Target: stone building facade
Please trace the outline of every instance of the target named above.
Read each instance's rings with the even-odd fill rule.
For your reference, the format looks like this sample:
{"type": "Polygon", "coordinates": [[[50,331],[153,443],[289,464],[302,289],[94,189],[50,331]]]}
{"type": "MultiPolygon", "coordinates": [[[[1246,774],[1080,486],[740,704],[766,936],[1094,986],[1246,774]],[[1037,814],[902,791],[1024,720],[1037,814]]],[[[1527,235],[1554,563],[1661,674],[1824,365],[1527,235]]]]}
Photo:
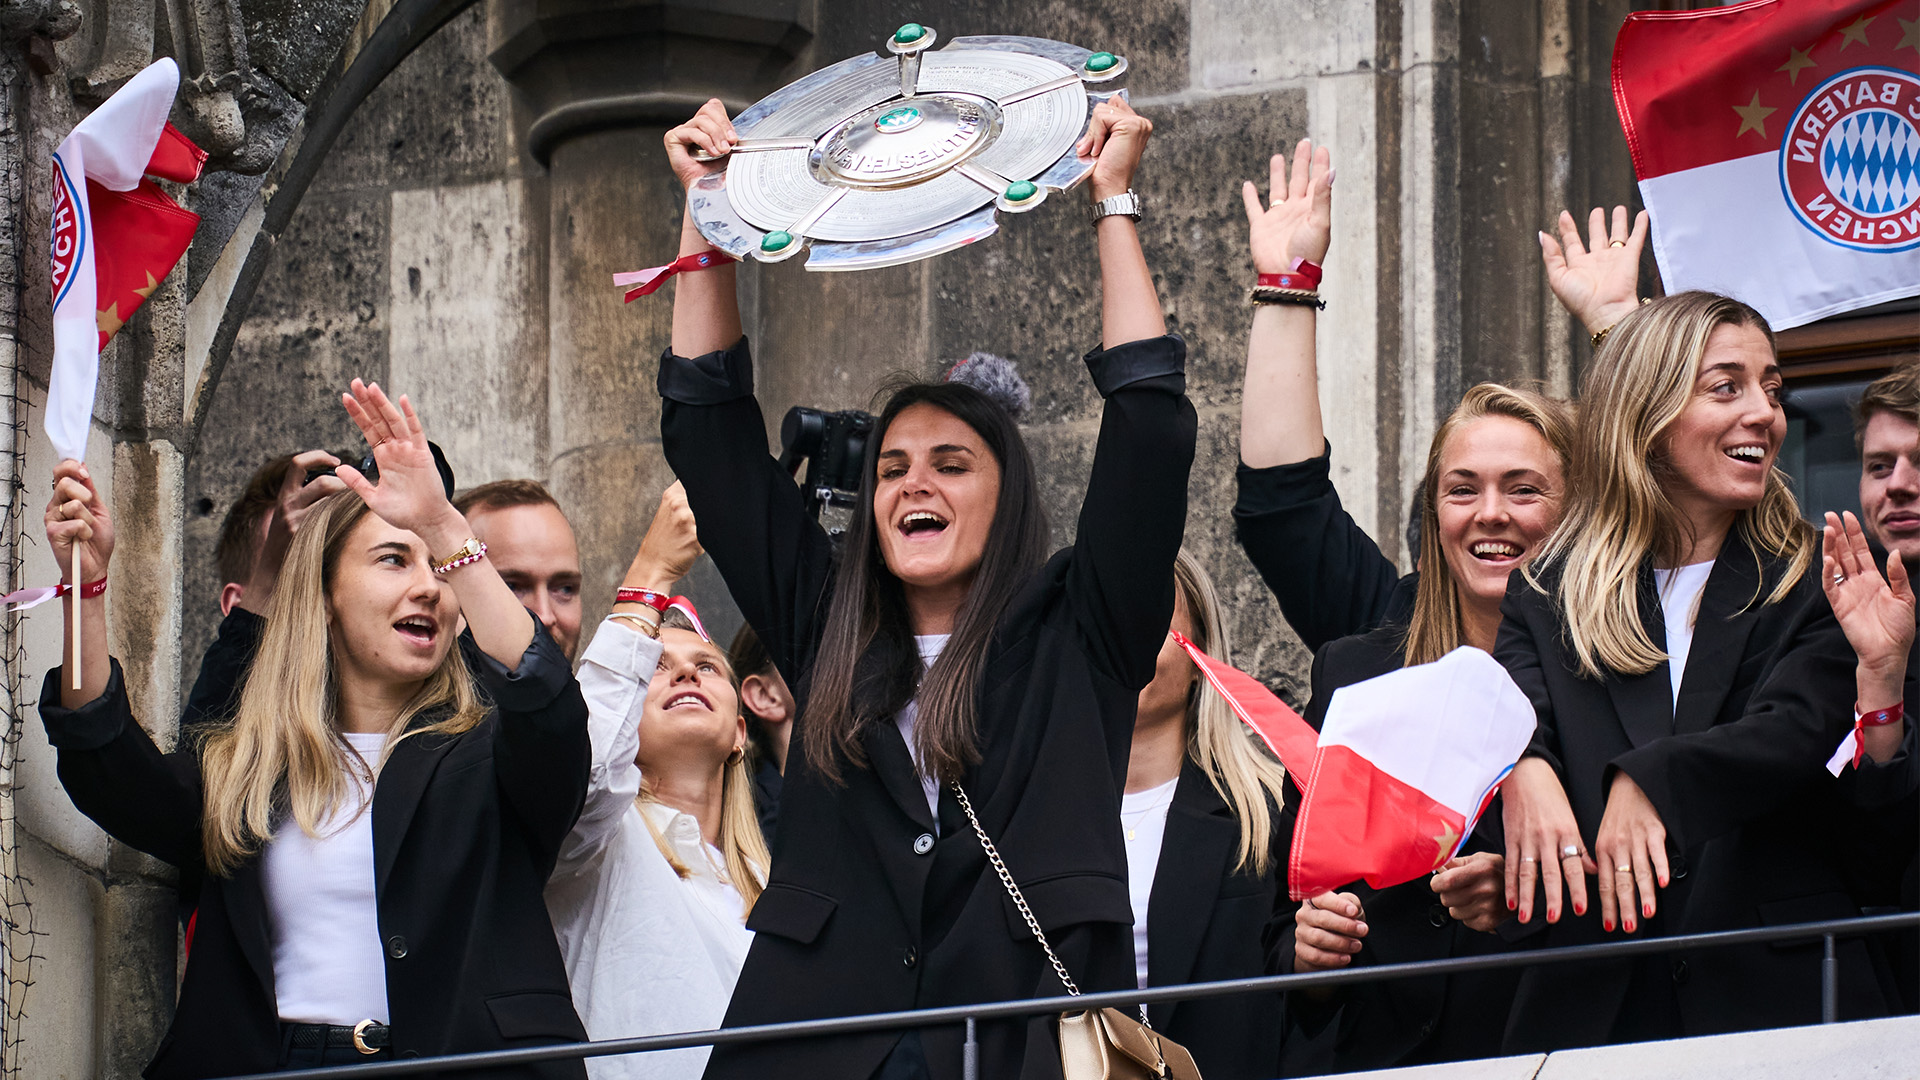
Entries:
{"type": "MultiPolygon", "coordinates": [[[[1608,57],[1626,0],[1129,0],[1125,3],[928,0],[910,7],[859,0],[0,0],[0,359],[7,382],[0,457],[11,498],[1,550],[11,587],[55,580],[38,519],[53,462],[40,430],[49,352],[44,251],[47,153],[85,110],[156,55],[177,55],[189,79],[174,120],[214,153],[213,172],[184,196],[206,219],[189,257],[106,352],[91,455],[122,531],[109,616],[139,714],[163,746],[218,617],[212,549],[222,515],[259,461],[296,448],[357,446],[336,394],[355,375],[412,395],[465,485],[517,475],[546,481],[580,530],[589,620],[601,613],[670,476],[659,454],[655,358],[668,339],[670,295],[624,305],[609,275],[671,258],[681,201],[661,154],[662,132],[713,95],[737,109],[811,69],[870,48],[909,18],[951,36],[1001,32],[1058,38],[1128,56],[1131,99],[1157,126],[1138,184],[1149,205],[1141,231],[1172,329],[1186,337],[1201,432],[1186,539],[1220,582],[1240,663],[1298,700],[1308,660],[1233,541],[1230,522],[1250,273],[1238,181],[1264,178],[1266,158],[1306,135],[1331,147],[1339,177],[1320,338],[1321,388],[1338,485],[1353,515],[1405,566],[1405,510],[1434,428],[1467,385],[1489,378],[1570,390],[1587,347],[1544,290],[1535,235],[1560,208],[1633,201],[1633,181],[1607,87],[1608,57]]],[[[809,275],[796,263],[746,268],[740,288],[772,440],[787,406],[862,407],[882,379],[984,349],[1018,360],[1035,391],[1026,435],[1040,462],[1058,541],[1070,540],[1100,405],[1078,359],[1099,337],[1092,235],[1073,201],[1003,224],[991,241],[914,266],[846,275],[809,275]]],[[[5,703],[17,727],[0,760],[12,787],[0,825],[8,929],[4,1045],[7,1076],[136,1076],[169,1016],[177,967],[178,911],[166,868],[108,839],[65,801],[32,703],[58,654],[59,615],[47,607],[5,625],[5,703]]],[[[730,631],[724,587],[704,566],[688,589],[730,631]]]]}

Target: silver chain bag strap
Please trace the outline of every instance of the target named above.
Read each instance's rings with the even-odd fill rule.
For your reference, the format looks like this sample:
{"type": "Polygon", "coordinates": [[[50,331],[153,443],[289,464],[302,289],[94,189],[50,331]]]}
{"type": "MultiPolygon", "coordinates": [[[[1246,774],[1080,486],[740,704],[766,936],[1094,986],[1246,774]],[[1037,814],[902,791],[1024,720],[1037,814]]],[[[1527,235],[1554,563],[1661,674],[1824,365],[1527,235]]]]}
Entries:
{"type": "MultiPolygon", "coordinates": [[[[1187,1049],[1153,1031],[1143,1005],[1137,1020],[1116,1009],[1064,1011],[1057,1021],[1064,1080],[1202,1080],[1187,1049]]],[[[1030,932],[1035,936],[1068,994],[1077,998],[1082,993],[1053,948],[958,782],[950,786],[983,850],[1030,932]]]]}

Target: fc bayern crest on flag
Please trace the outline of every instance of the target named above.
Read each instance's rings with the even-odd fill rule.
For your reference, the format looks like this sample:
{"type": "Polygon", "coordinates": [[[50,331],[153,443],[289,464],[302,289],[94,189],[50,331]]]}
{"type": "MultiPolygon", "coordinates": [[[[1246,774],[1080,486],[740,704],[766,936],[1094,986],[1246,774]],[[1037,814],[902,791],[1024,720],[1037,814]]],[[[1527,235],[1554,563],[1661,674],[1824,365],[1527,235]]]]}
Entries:
{"type": "Polygon", "coordinates": [[[1843,71],[1813,89],[1801,102],[1787,127],[1780,155],[1780,175],[1783,192],[1798,219],[1826,241],[1860,251],[1901,251],[1920,245],[1920,129],[1913,118],[1920,117],[1920,76],[1897,68],[1874,66],[1843,71]]]}
{"type": "Polygon", "coordinates": [[[79,212],[73,180],[59,154],[52,155],[54,178],[54,198],[51,216],[51,235],[50,239],[52,303],[54,310],[58,311],[71,289],[75,267],[86,253],[87,235],[86,221],[79,212]]]}

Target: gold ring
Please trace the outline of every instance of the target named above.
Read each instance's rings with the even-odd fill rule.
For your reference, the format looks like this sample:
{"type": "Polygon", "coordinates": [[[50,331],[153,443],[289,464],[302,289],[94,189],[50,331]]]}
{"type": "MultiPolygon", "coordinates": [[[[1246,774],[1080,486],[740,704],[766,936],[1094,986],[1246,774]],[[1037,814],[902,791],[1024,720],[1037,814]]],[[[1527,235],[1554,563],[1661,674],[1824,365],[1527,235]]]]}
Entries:
{"type": "Polygon", "coordinates": [[[1619,873],[1632,873],[1634,868],[1629,864],[1625,864],[1617,866],[1616,871],[1619,873]]]}
{"type": "Polygon", "coordinates": [[[1621,240],[1612,240],[1609,245],[1610,247],[1617,248],[1626,246],[1626,242],[1621,240]]]}
{"type": "Polygon", "coordinates": [[[354,1026],[352,1033],[352,1046],[363,1055],[372,1055],[378,1053],[378,1048],[372,1047],[365,1043],[363,1036],[366,1029],[375,1024],[372,1019],[363,1019],[354,1026]]]}

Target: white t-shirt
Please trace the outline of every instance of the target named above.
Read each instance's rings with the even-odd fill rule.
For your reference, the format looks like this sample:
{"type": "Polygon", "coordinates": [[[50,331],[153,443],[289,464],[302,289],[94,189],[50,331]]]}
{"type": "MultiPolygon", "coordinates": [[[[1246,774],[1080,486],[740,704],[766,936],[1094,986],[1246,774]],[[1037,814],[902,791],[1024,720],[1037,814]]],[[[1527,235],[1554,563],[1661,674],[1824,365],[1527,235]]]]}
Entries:
{"type": "Polygon", "coordinates": [[[1699,601],[1714,563],[1710,560],[1669,569],[1655,569],[1654,574],[1663,612],[1672,694],[1676,705],[1697,620],[1699,601]]]}
{"type": "MultiPolygon", "coordinates": [[[[261,863],[263,888],[268,907],[273,974],[279,1019],[284,1022],[351,1025],[368,1018],[384,1024],[389,1018],[384,958],[378,924],[371,803],[372,790],[358,769],[349,769],[349,797],[319,826],[320,837],[309,836],[291,819],[281,823],[264,848],[261,863]]],[[[387,738],[385,733],[343,733],[349,745],[369,767],[378,760],[387,738]]]]}
{"type": "MultiPolygon", "coordinates": [[[[904,706],[896,718],[896,725],[906,743],[920,777],[929,808],[938,827],[937,808],[940,784],[937,778],[926,773],[913,737],[917,708],[917,698],[904,706]]],[[[925,672],[938,657],[950,638],[949,634],[916,635],[915,639],[925,672]]]]}
{"type": "Polygon", "coordinates": [[[1148,986],[1148,912],[1158,861],[1162,847],[1167,816],[1178,782],[1178,777],[1161,785],[1139,792],[1123,794],[1121,817],[1127,855],[1130,902],[1133,914],[1133,936],[1137,983],[1140,988],[1148,986]]]}

